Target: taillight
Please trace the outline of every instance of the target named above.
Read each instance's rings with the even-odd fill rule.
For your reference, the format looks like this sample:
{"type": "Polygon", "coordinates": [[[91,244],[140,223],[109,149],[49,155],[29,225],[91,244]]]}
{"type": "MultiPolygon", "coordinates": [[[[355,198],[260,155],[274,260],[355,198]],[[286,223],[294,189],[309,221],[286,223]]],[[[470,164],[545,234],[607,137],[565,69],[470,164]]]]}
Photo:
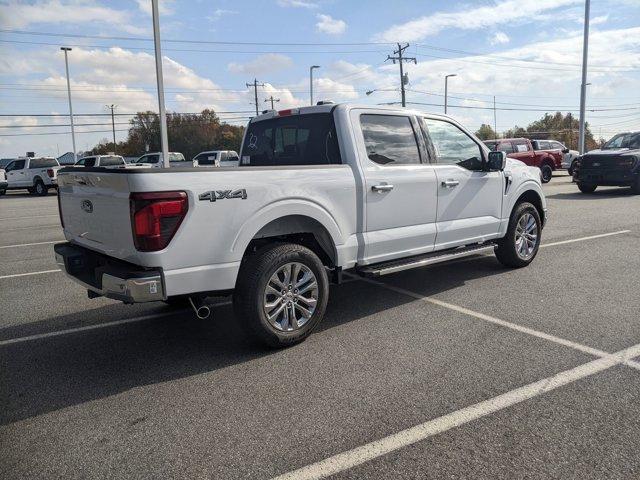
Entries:
{"type": "Polygon", "coordinates": [[[135,247],[139,251],[157,251],[166,248],[177,231],[188,210],[188,198],[186,193],[181,191],[173,192],[131,193],[130,198],[130,206],[133,235],[135,247]]]}
{"type": "Polygon", "coordinates": [[[54,178],[54,170],[52,169],[47,169],[47,173],[50,178],[54,178]]]}
{"type": "Polygon", "coordinates": [[[61,207],[61,196],[60,189],[58,189],[57,195],[57,199],[58,209],[60,220],[62,228],[64,228],[64,222],[61,207]]]}

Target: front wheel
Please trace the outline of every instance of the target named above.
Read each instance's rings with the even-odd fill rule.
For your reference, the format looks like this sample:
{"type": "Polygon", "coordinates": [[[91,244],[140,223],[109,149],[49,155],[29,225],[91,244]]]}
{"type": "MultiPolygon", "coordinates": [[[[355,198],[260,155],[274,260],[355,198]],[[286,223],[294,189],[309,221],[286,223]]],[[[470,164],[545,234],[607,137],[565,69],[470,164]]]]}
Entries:
{"type": "Polygon", "coordinates": [[[582,182],[578,182],[577,185],[579,189],[582,193],[589,194],[593,193],[596,189],[597,185],[590,184],[586,184],[582,182]]]}
{"type": "Polygon", "coordinates": [[[639,173],[637,177],[636,177],[635,181],[632,185],[632,193],[637,195],[640,194],[640,175],[639,173]]]}
{"type": "Polygon", "coordinates": [[[326,269],[316,254],[304,246],[286,243],[267,246],[246,258],[241,266],[233,299],[234,309],[237,319],[249,334],[258,341],[271,347],[283,347],[293,345],[306,339],[321,321],[324,315],[328,299],[329,287],[326,269]]]}
{"type": "Polygon", "coordinates": [[[547,183],[552,180],[553,171],[552,167],[550,165],[546,164],[540,167],[541,171],[541,177],[542,183],[547,183]]]}
{"type": "Polygon", "coordinates": [[[535,206],[527,202],[522,202],[515,207],[511,215],[506,235],[499,241],[495,253],[497,258],[503,265],[514,268],[519,268],[524,267],[530,264],[536,256],[540,246],[542,225],[539,214],[535,206]]]}
{"type": "Polygon", "coordinates": [[[6,190],[0,190],[0,196],[2,196],[6,194],[6,190]]]}

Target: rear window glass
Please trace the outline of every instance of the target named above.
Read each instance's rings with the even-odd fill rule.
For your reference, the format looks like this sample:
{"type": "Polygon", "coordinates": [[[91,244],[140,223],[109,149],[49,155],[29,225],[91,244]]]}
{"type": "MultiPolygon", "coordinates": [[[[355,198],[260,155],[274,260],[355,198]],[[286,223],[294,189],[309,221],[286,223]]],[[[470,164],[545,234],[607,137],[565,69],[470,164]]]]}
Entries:
{"type": "Polygon", "coordinates": [[[59,165],[56,159],[50,158],[43,158],[39,159],[33,159],[30,161],[29,168],[46,168],[50,167],[59,166],[59,165]]]}
{"type": "Polygon", "coordinates": [[[117,156],[113,156],[105,157],[104,156],[100,158],[100,166],[113,166],[125,164],[122,158],[117,156]]]}
{"type": "Polygon", "coordinates": [[[317,114],[295,115],[275,118],[251,123],[246,134],[241,154],[241,166],[304,165],[340,164],[341,162],[332,113],[315,113],[317,114]]]}
{"type": "Polygon", "coordinates": [[[170,162],[182,162],[187,161],[182,153],[169,153],[169,158],[170,162]]]}
{"type": "Polygon", "coordinates": [[[217,153],[215,152],[211,152],[213,153],[204,153],[198,154],[195,158],[196,161],[198,161],[199,165],[214,165],[217,157],[217,153]]]}

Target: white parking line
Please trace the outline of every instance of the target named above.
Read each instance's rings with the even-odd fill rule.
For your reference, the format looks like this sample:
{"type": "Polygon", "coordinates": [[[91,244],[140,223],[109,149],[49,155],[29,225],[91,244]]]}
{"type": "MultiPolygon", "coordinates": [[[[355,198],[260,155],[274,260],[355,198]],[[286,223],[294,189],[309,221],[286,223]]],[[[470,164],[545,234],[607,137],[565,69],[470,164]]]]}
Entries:
{"type": "Polygon", "coordinates": [[[30,216],[10,217],[6,217],[0,218],[0,221],[23,220],[26,220],[36,218],[44,218],[55,217],[59,217],[59,215],[57,214],[49,214],[47,215],[34,215],[30,216]]]}
{"type": "Polygon", "coordinates": [[[627,359],[640,355],[640,345],[636,345],[604,358],[600,358],[579,366],[475,404],[358,447],[277,477],[276,480],[301,480],[320,479],[344,471],[402,448],[499,411],[608,369],[616,365],[622,364],[627,359]]]}
{"type": "Polygon", "coordinates": [[[573,239],[555,242],[543,244],[539,247],[542,248],[572,243],[594,239],[624,234],[632,232],[630,230],[623,230],[619,231],[601,234],[584,237],[573,239]]]}
{"type": "MultiPolygon", "coordinates": [[[[80,332],[105,328],[126,324],[139,322],[155,318],[160,318],[180,313],[184,313],[190,311],[187,309],[180,309],[166,312],[119,320],[81,327],[74,328],[27,336],[4,340],[0,340],[0,346],[15,344],[39,339],[60,336],[80,332]]],[[[232,304],[230,300],[210,305],[213,308],[232,304]]]]}
{"type": "Polygon", "coordinates": [[[15,248],[19,247],[34,246],[39,245],[52,244],[62,242],[66,240],[62,239],[59,239],[61,240],[51,241],[39,242],[31,243],[19,244],[0,246],[0,249],[15,248]]]}
{"type": "Polygon", "coordinates": [[[51,273],[56,273],[62,271],[58,269],[54,269],[56,270],[49,270],[25,273],[0,276],[0,280],[3,279],[13,278],[27,276],[37,275],[51,273]]]}

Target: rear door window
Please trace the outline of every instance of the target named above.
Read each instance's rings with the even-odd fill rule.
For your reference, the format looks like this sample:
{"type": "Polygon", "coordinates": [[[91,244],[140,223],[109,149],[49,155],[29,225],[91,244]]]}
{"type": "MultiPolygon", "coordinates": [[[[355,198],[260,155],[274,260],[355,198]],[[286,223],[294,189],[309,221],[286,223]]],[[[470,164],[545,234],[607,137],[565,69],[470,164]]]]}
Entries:
{"type": "Polygon", "coordinates": [[[393,164],[417,164],[421,163],[418,145],[415,132],[410,118],[406,116],[394,115],[362,114],[360,120],[368,158],[373,162],[384,165],[393,164]]]}
{"type": "Polygon", "coordinates": [[[245,166],[296,165],[311,165],[338,164],[342,163],[339,150],[332,113],[322,113],[299,115],[294,115],[253,122],[249,125],[242,148],[241,157],[241,165],[245,166]]]}

